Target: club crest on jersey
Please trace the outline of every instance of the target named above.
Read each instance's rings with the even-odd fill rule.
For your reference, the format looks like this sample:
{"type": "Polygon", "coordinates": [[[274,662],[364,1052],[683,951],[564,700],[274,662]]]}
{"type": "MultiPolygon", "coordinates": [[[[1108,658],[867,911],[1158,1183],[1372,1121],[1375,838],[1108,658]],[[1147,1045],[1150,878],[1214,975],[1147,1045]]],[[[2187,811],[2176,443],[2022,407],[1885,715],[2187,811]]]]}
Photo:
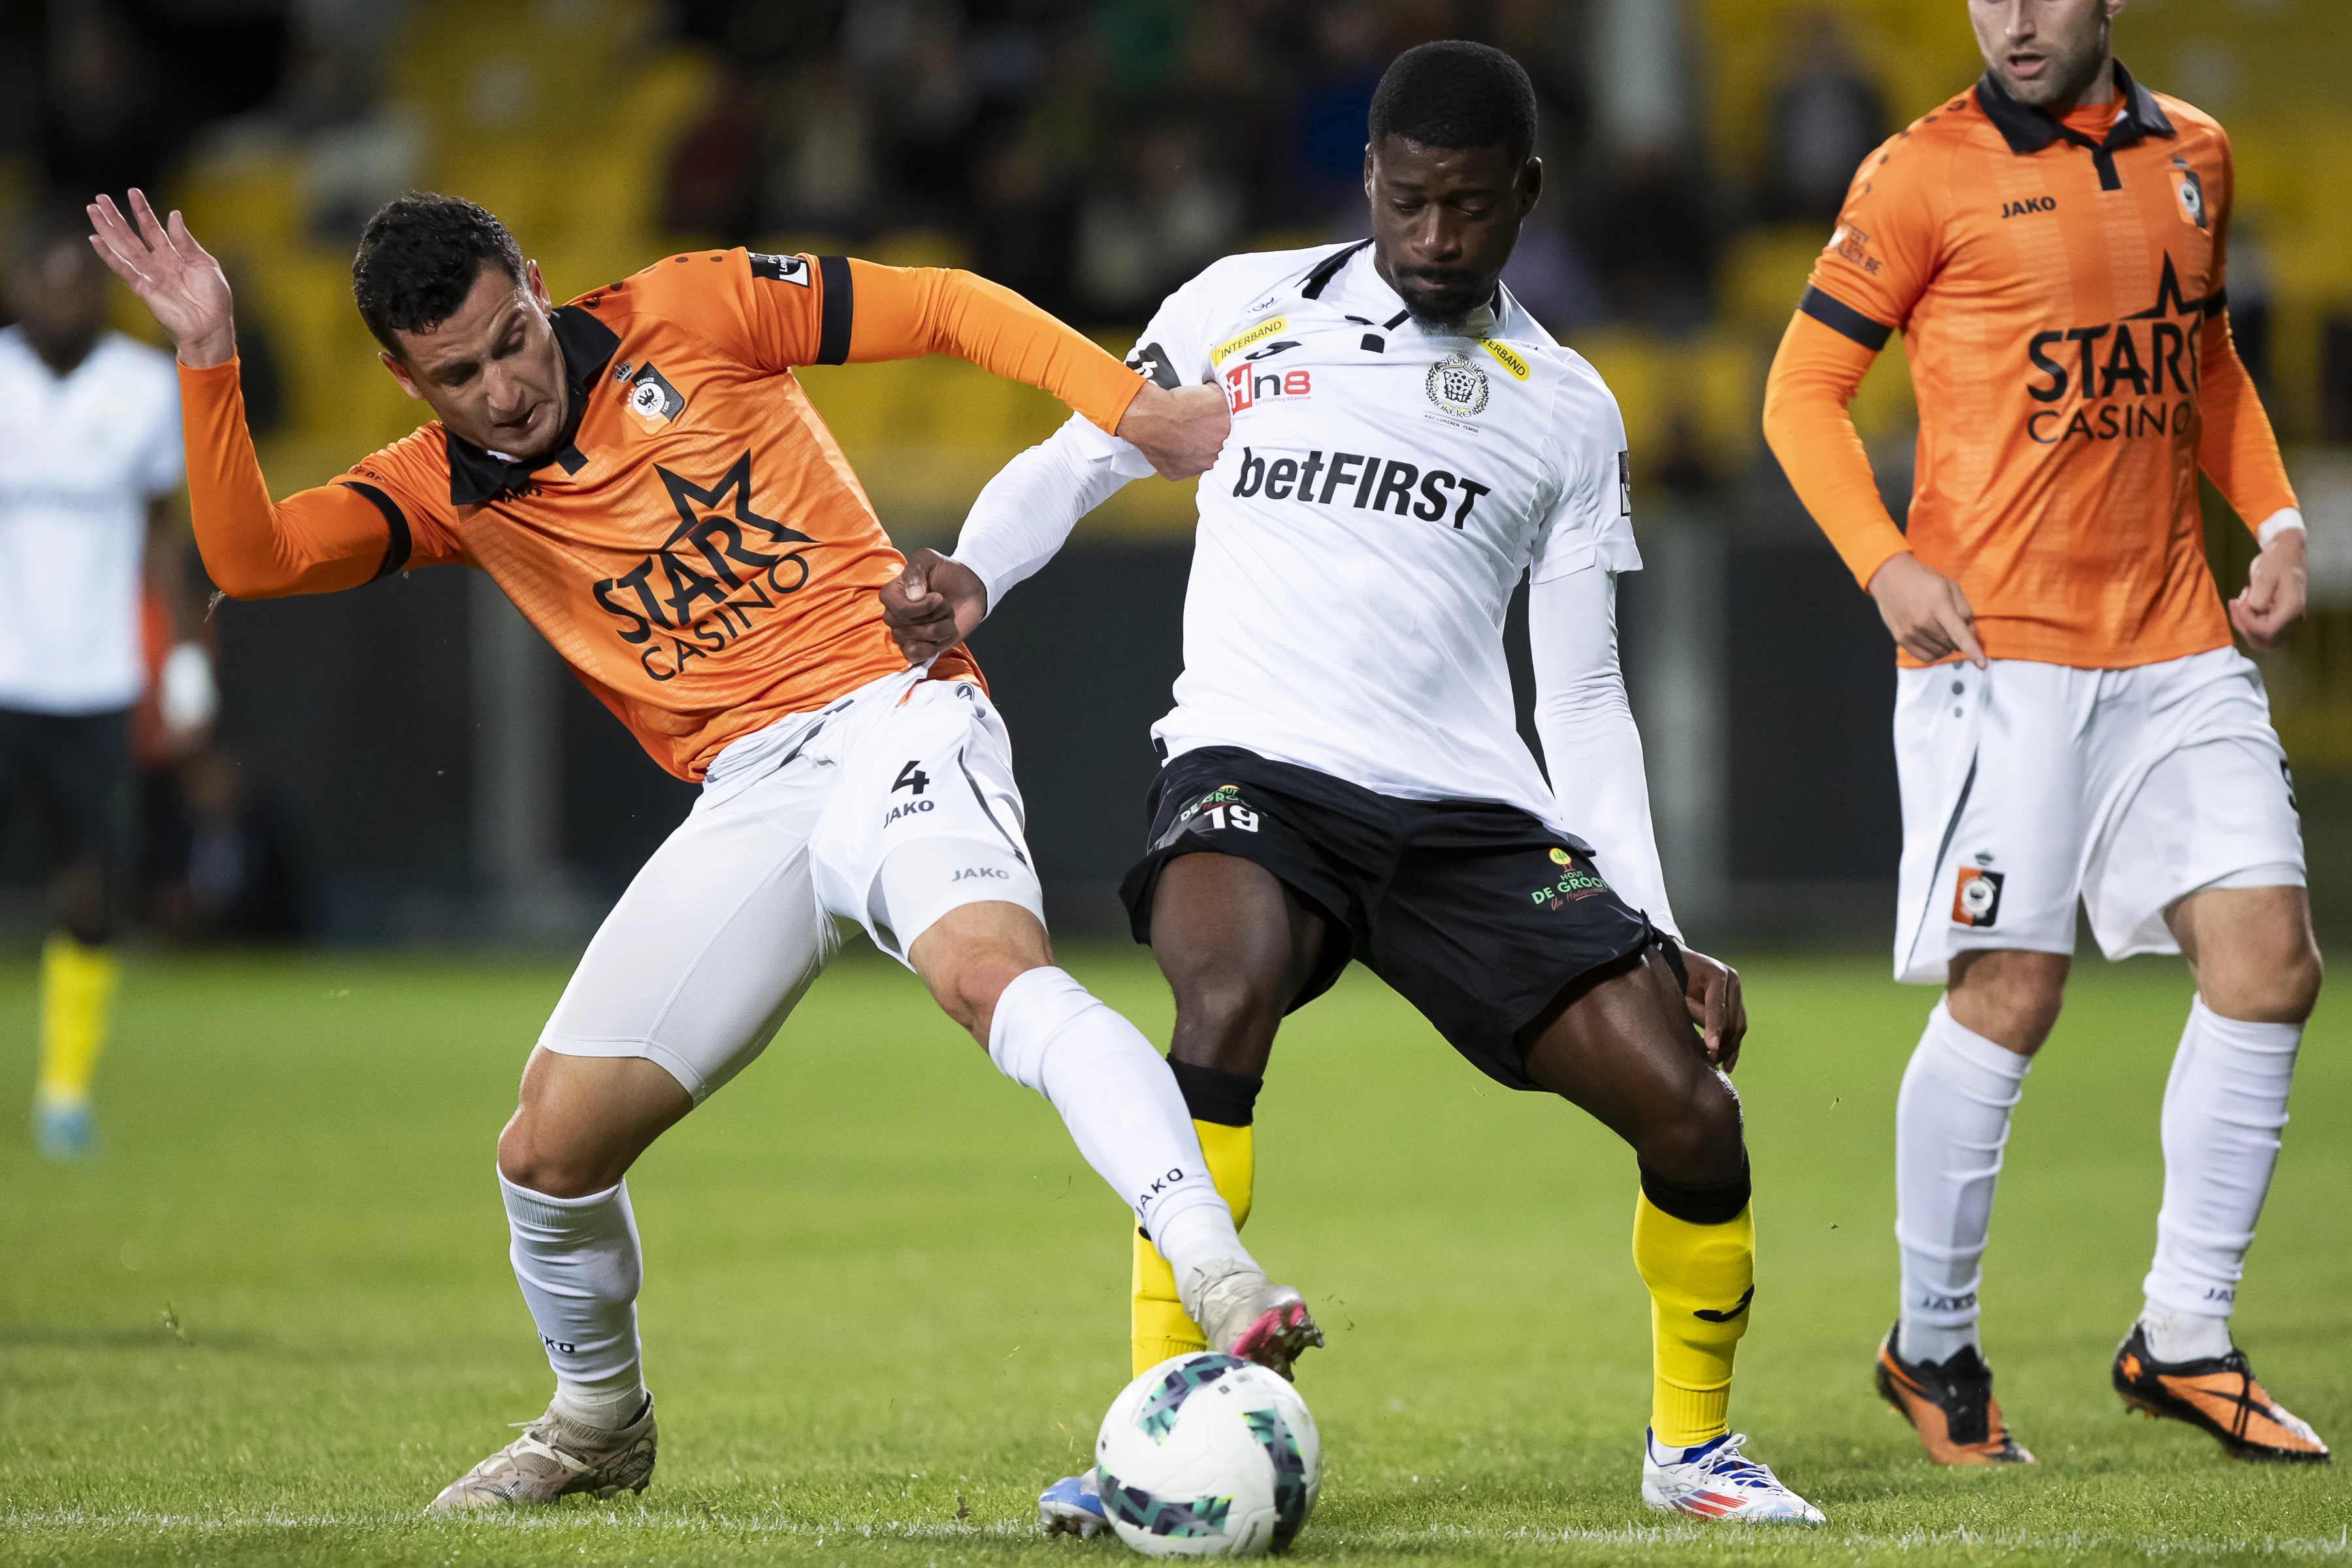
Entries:
{"type": "Polygon", "coordinates": [[[1953,923],[1979,929],[1990,928],[1996,921],[2005,877],[2005,873],[1978,867],[1961,867],[1958,872],[1952,918],[1953,923]]]}
{"type": "Polygon", "coordinates": [[[1471,418],[1484,412],[1490,399],[1490,383],[1485,369],[1460,353],[1451,353],[1432,364],[1425,378],[1425,392],[1432,404],[1445,414],[1459,418],[1471,418]]]}
{"type": "Polygon", "coordinates": [[[628,409],[649,433],[656,431],[673,422],[685,408],[685,399],[652,363],[647,363],[631,379],[625,397],[628,409]]]}
{"type": "Polygon", "coordinates": [[[2184,166],[2174,169],[2172,181],[2183,221],[2200,230],[2208,227],[2207,209],[2199,175],[2195,170],[2184,166]]]}

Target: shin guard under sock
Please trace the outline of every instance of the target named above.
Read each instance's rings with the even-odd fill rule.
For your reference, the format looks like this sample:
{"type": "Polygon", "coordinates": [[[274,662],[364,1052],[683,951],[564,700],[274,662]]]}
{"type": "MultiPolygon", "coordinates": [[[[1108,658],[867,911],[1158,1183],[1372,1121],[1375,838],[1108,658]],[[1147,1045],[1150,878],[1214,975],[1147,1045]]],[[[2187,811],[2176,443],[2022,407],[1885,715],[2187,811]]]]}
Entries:
{"type": "Polygon", "coordinates": [[[1180,1275],[1217,1259],[1254,1262],[1240,1243],[1231,1213],[1210,1175],[1182,1098],[1167,1064],[1129,1022],[1094,997],[1064,971],[1048,966],[1024,972],[999,994],[991,1026],[989,1055],[1003,1074],[1043,1095],[1060,1114],[1076,1145],[1093,1169],[1130,1205],[1130,1212],[1180,1275]]]}
{"type": "Polygon", "coordinates": [[[2277,1159],[2303,1026],[2296,1024],[2249,1022],[2223,1017],[2208,1009],[2200,997],[2194,999],[2163,1100],[2160,1129],[2166,1174],[2154,1263],[2144,1282],[2153,1352],[2165,1360],[2197,1359],[2176,1350],[2225,1355],[2236,1290],[2277,1159]]]}
{"type": "Polygon", "coordinates": [[[119,964],[110,946],[84,944],[63,931],[52,934],[43,946],[40,976],[40,1058],[37,1084],[38,1098],[43,1104],[69,1105],[87,1100],[96,1064],[107,1040],[119,964]]]}
{"type": "MultiPolygon", "coordinates": [[[[1186,1100],[1213,1183],[1230,1208],[1237,1229],[1245,1224],[1252,1206],[1254,1182],[1254,1104],[1264,1079],[1192,1066],[1171,1059],[1169,1063],[1186,1100]]],[[[1134,1234],[1131,1315],[1131,1365],[1136,1374],[1171,1357],[1205,1350],[1205,1336],[1181,1305],[1172,1269],[1139,1229],[1134,1234]]]]}
{"type": "Polygon", "coordinates": [[[1654,1363],[1653,1432],[1660,1447],[1689,1448],[1727,1433],[1728,1401],[1737,1344],[1748,1327],[1753,1291],[1754,1229],[1745,1172],[1737,1182],[1704,1189],[1673,1186],[1644,1173],[1644,1191],[1637,1199],[1632,1253],[1653,1300],[1654,1363]],[[1653,1201],[1653,1185],[1688,1217],[1677,1217],[1653,1201]]]}
{"type": "Polygon", "coordinates": [[[625,1182],[582,1198],[555,1198],[516,1185],[500,1173],[499,1180],[511,1235],[510,1257],[520,1289],[558,1381],[557,1402],[565,1415],[585,1423],[616,1428],[630,1424],[645,1398],[635,1306],[642,1274],[640,1247],[625,1182]]]}

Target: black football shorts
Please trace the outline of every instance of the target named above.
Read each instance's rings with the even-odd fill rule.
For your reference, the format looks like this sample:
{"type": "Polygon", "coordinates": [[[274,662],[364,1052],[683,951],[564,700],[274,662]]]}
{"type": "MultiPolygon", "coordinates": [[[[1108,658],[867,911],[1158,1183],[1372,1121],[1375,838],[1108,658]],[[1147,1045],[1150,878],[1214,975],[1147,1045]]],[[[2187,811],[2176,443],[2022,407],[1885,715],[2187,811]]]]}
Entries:
{"type": "Polygon", "coordinates": [[[1515,1037],[1579,977],[1667,940],[1620,900],[1597,873],[1590,847],[1517,808],[1493,802],[1404,800],[1232,746],[1186,752],[1163,766],[1149,795],[1150,847],[1121,884],[1136,942],[1149,944],[1153,898],[1161,868],[1171,859],[1197,851],[1232,855],[1263,866],[1328,919],[1333,935],[1313,974],[1290,1006],[1293,1011],[1325,992],[1353,956],[1413,1004],[1470,1063],[1512,1089],[1533,1089],[1515,1037]]]}
{"type": "Polygon", "coordinates": [[[120,853],[128,807],[131,768],[126,710],[66,715],[0,709],[0,812],[31,809],[37,821],[44,858],[50,868],[88,860],[111,865],[120,853]]]}

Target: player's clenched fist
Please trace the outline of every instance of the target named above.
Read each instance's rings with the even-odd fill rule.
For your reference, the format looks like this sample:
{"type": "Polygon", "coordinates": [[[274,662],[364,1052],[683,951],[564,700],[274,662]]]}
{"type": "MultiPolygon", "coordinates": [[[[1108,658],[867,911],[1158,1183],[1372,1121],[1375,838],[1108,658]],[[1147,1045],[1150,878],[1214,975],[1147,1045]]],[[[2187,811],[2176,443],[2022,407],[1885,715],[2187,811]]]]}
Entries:
{"type": "Polygon", "coordinates": [[[1872,577],[1868,589],[1891,633],[1903,649],[1926,663],[1936,662],[1957,653],[1981,669],[1988,662],[1973,629],[1973,611],[1958,584],[1906,552],[1891,556],[1872,577]]]}
{"type": "Polygon", "coordinates": [[[962,640],[986,616],[986,589],[980,577],[967,566],[926,547],[913,552],[902,574],[878,591],[885,621],[910,666],[924,666],[962,640]]]}
{"type": "Polygon", "coordinates": [[[1194,385],[1168,390],[1148,381],[1124,414],[1115,434],[1137,448],[1163,478],[1181,479],[1195,477],[1213,466],[1230,429],[1230,415],[1222,388],[1212,385],[1194,385]]]}
{"type": "Polygon", "coordinates": [[[180,213],[173,210],[167,224],[158,219],[142,191],[129,192],[136,226],[103,194],[86,208],[93,227],[91,244],[107,264],[133,290],[173,339],[182,363],[199,368],[226,363],[236,353],[231,290],[219,265],[189,234],[180,213]]]}

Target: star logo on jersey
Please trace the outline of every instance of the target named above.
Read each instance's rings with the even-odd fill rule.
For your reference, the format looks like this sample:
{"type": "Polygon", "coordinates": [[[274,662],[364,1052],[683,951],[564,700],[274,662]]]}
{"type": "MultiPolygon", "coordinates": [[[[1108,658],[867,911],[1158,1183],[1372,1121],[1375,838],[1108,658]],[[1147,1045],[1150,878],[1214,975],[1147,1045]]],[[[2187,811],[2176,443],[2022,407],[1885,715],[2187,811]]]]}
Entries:
{"type": "Polygon", "coordinates": [[[1484,412],[1490,399],[1490,381],[1484,368],[1464,354],[1454,352],[1431,364],[1424,382],[1427,398],[1442,412],[1457,418],[1472,418],[1484,412]]]}
{"type": "Polygon", "coordinates": [[[814,538],[757,512],[752,502],[751,455],[747,449],[711,487],[704,487],[658,464],[654,468],[680,521],[657,550],[638,562],[629,572],[595,583],[591,590],[599,605],[623,623],[614,634],[635,649],[648,677],[666,682],[687,671],[690,660],[718,652],[751,629],[757,617],[807,584],[811,573],[803,552],[791,546],[814,544],[814,538]]]}

